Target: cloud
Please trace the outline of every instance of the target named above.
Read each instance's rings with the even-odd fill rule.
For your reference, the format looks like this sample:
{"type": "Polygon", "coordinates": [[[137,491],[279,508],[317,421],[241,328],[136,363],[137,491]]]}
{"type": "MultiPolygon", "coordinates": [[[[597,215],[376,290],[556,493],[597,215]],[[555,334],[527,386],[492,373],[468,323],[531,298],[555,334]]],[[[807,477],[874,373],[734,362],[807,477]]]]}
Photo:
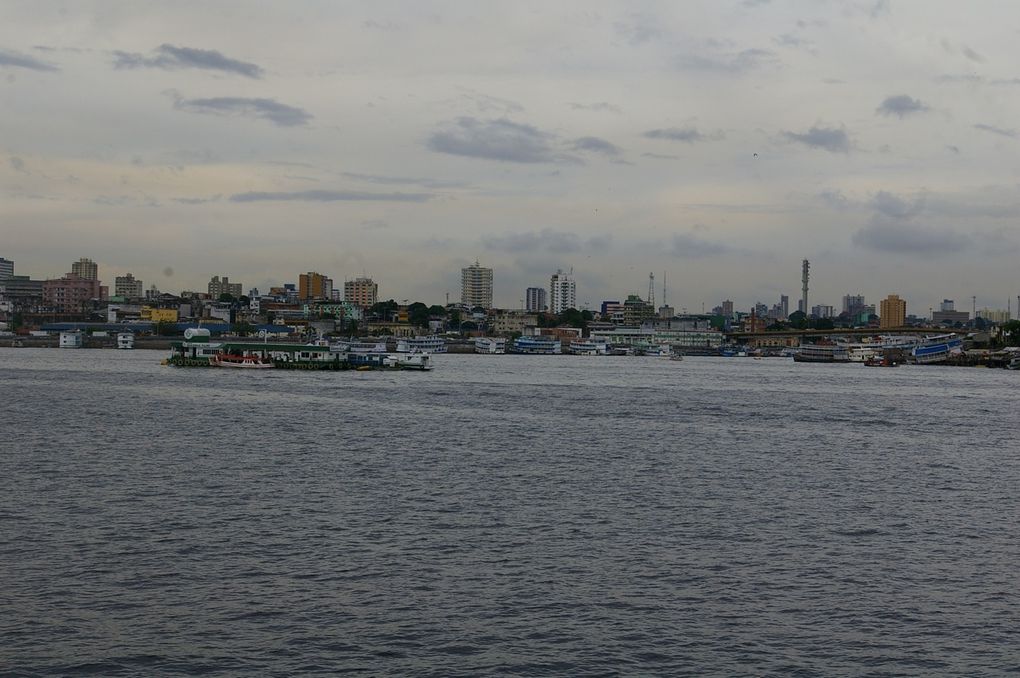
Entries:
{"type": "Polygon", "coordinates": [[[843,211],[851,207],[851,202],[839,189],[831,189],[820,192],[817,197],[824,203],[831,208],[841,211],[843,211]]]}
{"type": "Polygon", "coordinates": [[[511,233],[500,236],[489,236],[483,237],[482,242],[485,247],[490,250],[512,253],[535,252],[550,252],[558,254],[565,254],[579,252],[586,248],[602,250],[607,249],[611,241],[611,236],[595,236],[585,239],[572,232],[565,232],[547,228],[537,232],[533,231],[517,233],[511,233]]]}
{"type": "Polygon", "coordinates": [[[677,160],[680,156],[668,154],[660,154],[656,153],[646,152],[647,153],[642,153],[642,157],[646,157],[654,159],[667,160],[677,160]]]}
{"type": "Polygon", "coordinates": [[[776,65],[779,61],[778,57],[773,51],[757,48],[752,48],[736,53],[709,56],[701,55],[690,55],[682,56],[679,60],[679,65],[684,68],[722,73],[739,74],[768,65],[776,65]]]}
{"type": "Polygon", "coordinates": [[[553,136],[532,126],[513,122],[507,119],[481,120],[471,117],[461,117],[442,130],[432,134],[427,141],[427,147],[435,152],[514,163],[547,163],[564,159],[552,146],[553,136]]]}
{"type": "Polygon", "coordinates": [[[8,162],[12,169],[20,173],[27,174],[31,173],[28,170],[24,161],[21,157],[17,156],[9,156],[8,162]]]}
{"type": "Polygon", "coordinates": [[[431,194],[417,193],[378,193],[354,191],[320,190],[309,190],[293,192],[261,192],[255,191],[231,195],[229,199],[232,202],[291,201],[325,202],[346,201],[377,201],[400,202],[424,202],[435,196],[431,194]]]}
{"type": "Polygon", "coordinates": [[[919,100],[906,95],[894,95],[886,98],[879,106],[876,110],[876,114],[888,116],[897,116],[901,119],[908,115],[916,113],[925,112],[929,110],[929,106],[919,100]]]}
{"type": "Polygon", "coordinates": [[[788,140],[800,143],[814,148],[818,148],[835,153],[849,153],[850,143],[847,133],[844,129],[831,128],[811,127],[806,133],[783,132],[783,136],[788,140]]]}
{"type": "Polygon", "coordinates": [[[314,117],[302,109],[279,103],[273,99],[261,98],[223,97],[192,99],[185,99],[171,91],[175,109],[197,113],[221,115],[231,115],[264,119],[278,126],[290,127],[305,125],[314,117]]]}
{"type": "Polygon", "coordinates": [[[672,237],[672,242],[670,252],[673,256],[680,258],[690,258],[697,259],[722,255],[732,252],[733,248],[723,244],[703,239],[688,233],[675,233],[672,237]]]}
{"type": "Polygon", "coordinates": [[[463,188],[471,185],[466,182],[454,181],[444,181],[427,178],[415,177],[388,176],[349,172],[340,172],[339,175],[352,180],[385,185],[416,185],[432,189],[455,188],[463,188]]]}
{"type": "Polygon", "coordinates": [[[979,63],[984,63],[985,60],[983,56],[978,53],[968,46],[964,45],[962,49],[962,52],[965,57],[970,60],[979,63]]]}
{"type": "Polygon", "coordinates": [[[920,214],[924,208],[926,199],[923,195],[910,202],[887,191],[880,191],[873,196],[869,206],[879,214],[892,219],[903,220],[910,219],[920,214]]]}
{"type": "Polygon", "coordinates": [[[862,248],[885,253],[916,255],[953,254],[971,247],[971,239],[967,236],[948,230],[928,229],[916,224],[875,221],[870,225],[855,232],[852,237],[853,243],[862,248]]]}
{"type": "Polygon", "coordinates": [[[971,73],[966,74],[944,74],[935,78],[936,82],[944,84],[951,83],[978,83],[983,82],[984,78],[978,75],[971,73]]]}
{"type": "Polygon", "coordinates": [[[614,23],[614,29],[618,35],[634,46],[657,40],[665,35],[661,28],[661,23],[653,17],[633,16],[630,21],[619,21],[614,23]]]}
{"type": "Polygon", "coordinates": [[[202,198],[173,198],[173,201],[183,204],[190,205],[204,204],[219,201],[222,197],[221,193],[213,196],[202,198]]]}
{"type": "Polygon", "coordinates": [[[615,105],[605,102],[598,102],[587,104],[572,102],[568,104],[572,110],[583,110],[595,112],[603,112],[622,113],[622,109],[615,105]]]}
{"type": "Polygon", "coordinates": [[[571,146],[572,149],[578,151],[602,154],[608,156],[619,156],[620,150],[617,146],[606,140],[596,137],[588,136],[576,139],[571,146]]]}
{"type": "Polygon", "coordinates": [[[990,125],[980,123],[973,125],[975,129],[1010,138],[1016,138],[1018,133],[1014,130],[1001,128],[990,125]]]}
{"type": "Polygon", "coordinates": [[[156,49],[153,56],[144,56],[140,54],[114,51],[114,67],[119,69],[156,68],[167,70],[190,68],[219,71],[236,74],[255,79],[261,78],[264,72],[262,68],[255,64],[229,58],[215,50],[206,50],[163,44],[156,49]]]}
{"type": "Polygon", "coordinates": [[[25,69],[46,72],[52,72],[59,71],[59,68],[29,56],[20,54],[9,50],[0,49],[0,67],[24,68],[25,69]]]}
{"type": "Polygon", "coordinates": [[[713,140],[719,140],[724,138],[724,134],[720,131],[707,135],[692,127],[682,128],[677,128],[654,129],[647,131],[642,135],[647,138],[683,142],[691,144],[704,141],[713,140]]]}
{"type": "Polygon", "coordinates": [[[458,88],[462,91],[461,98],[468,101],[472,102],[480,113],[487,114],[499,113],[505,116],[514,113],[519,113],[524,111],[524,107],[518,103],[511,100],[495,97],[467,88],[458,88]]]}

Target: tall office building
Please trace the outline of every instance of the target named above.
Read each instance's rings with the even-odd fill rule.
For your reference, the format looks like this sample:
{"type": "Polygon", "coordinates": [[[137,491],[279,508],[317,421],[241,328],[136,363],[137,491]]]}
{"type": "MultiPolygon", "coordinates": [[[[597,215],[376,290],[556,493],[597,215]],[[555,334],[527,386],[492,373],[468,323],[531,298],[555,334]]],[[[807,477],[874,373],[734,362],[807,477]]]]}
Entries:
{"type": "Polygon", "coordinates": [[[141,298],[143,295],[143,281],[135,279],[131,273],[128,273],[124,276],[119,276],[115,277],[115,281],[114,292],[115,296],[131,299],[136,298],[141,298]]]}
{"type": "Polygon", "coordinates": [[[789,315],[789,295],[781,295],[779,307],[780,305],[781,320],[785,320],[789,315]]]}
{"type": "Polygon", "coordinates": [[[477,259],[474,264],[462,269],[462,286],[461,303],[469,307],[481,307],[487,309],[492,308],[493,290],[493,272],[491,268],[481,267],[477,259]]]}
{"type": "Polygon", "coordinates": [[[14,276],[14,261],[0,257],[0,279],[10,278],[14,276]]]}
{"type": "Polygon", "coordinates": [[[98,280],[98,266],[94,261],[88,258],[80,258],[79,261],[72,263],[71,273],[85,280],[98,280]]]}
{"type": "Polygon", "coordinates": [[[734,303],[730,300],[724,300],[721,305],[722,315],[726,318],[733,318],[734,314],[734,303]]]}
{"type": "Polygon", "coordinates": [[[353,280],[344,281],[344,300],[348,302],[364,308],[370,307],[378,302],[378,286],[370,277],[360,277],[353,280]]]}
{"type": "Polygon", "coordinates": [[[906,315],[906,301],[901,299],[895,294],[891,294],[880,302],[880,314],[879,324],[880,328],[896,328],[904,326],[906,315]]]}
{"type": "Polygon", "coordinates": [[[543,312],[546,308],[546,299],[547,297],[545,288],[535,287],[530,287],[526,289],[526,294],[525,298],[526,304],[525,310],[529,312],[543,312]]]}
{"type": "Polygon", "coordinates": [[[940,311],[945,312],[954,312],[955,310],[954,306],[955,306],[954,300],[945,299],[941,302],[940,307],[940,311]]]}
{"type": "Polygon", "coordinates": [[[852,295],[848,294],[843,296],[843,305],[842,312],[851,315],[855,315],[859,314],[866,304],[865,297],[862,295],[852,295]]]}
{"type": "Polygon", "coordinates": [[[316,272],[310,272],[299,275],[299,282],[298,297],[302,300],[325,299],[331,299],[332,295],[332,280],[326,276],[316,272]]]}
{"type": "Polygon", "coordinates": [[[208,285],[208,293],[214,300],[219,298],[223,294],[228,294],[236,298],[242,296],[242,285],[239,283],[230,283],[228,277],[224,276],[221,281],[220,276],[213,276],[208,285]]]}
{"type": "Polygon", "coordinates": [[[576,285],[571,274],[564,274],[561,269],[551,276],[549,302],[549,311],[557,315],[570,308],[576,308],[576,285]]]}

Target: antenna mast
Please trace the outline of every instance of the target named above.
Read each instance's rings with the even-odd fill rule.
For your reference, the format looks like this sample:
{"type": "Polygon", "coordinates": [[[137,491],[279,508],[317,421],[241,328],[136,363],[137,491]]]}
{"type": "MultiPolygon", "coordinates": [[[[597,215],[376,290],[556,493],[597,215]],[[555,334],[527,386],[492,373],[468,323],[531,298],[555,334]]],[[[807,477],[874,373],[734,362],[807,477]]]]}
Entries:
{"type": "Polygon", "coordinates": [[[654,309],[655,305],[654,292],[654,273],[650,272],[649,275],[649,281],[648,302],[650,306],[654,309]]]}

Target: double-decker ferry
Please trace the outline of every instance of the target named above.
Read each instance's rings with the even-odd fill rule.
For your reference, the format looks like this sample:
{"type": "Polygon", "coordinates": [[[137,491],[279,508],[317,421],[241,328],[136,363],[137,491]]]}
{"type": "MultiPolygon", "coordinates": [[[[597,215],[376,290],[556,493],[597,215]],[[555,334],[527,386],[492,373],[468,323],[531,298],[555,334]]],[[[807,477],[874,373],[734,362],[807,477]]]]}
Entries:
{"type": "Polygon", "coordinates": [[[561,354],[561,344],[560,340],[549,337],[529,337],[523,336],[515,339],[512,352],[520,354],[561,354]]]}
{"type": "Polygon", "coordinates": [[[506,339],[501,337],[478,337],[474,339],[474,352],[480,354],[504,354],[506,351],[506,339]]]}
{"type": "Polygon", "coordinates": [[[434,353],[446,353],[446,347],[444,339],[435,335],[431,336],[419,336],[401,339],[398,340],[396,346],[396,352],[401,353],[423,352],[434,353]]]}
{"type": "Polygon", "coordinates": [[[608,355],[608,349],[605,343],[588,340],[572,340],[567,349],[570,354],[577,355],[608,355]]]}

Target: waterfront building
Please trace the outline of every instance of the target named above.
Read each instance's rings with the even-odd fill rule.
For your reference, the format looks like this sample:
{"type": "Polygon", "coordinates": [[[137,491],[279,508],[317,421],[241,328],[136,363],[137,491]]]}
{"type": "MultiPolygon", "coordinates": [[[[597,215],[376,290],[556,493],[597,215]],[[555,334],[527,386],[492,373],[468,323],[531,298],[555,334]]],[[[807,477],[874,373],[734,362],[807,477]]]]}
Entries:
{"type": "Polygon", "coordinates": [[[222,294],[228,294],[236,298],[242,296],[242,285],[239,283],[230,283],[228,277],[224,276],[221,281],[220,276],[213,276],[208,285],[208,294],[213,300],[217,300],[222,294]]]}
{"type": "Polygon", "coordinates": [[[43,280],[31,280],[29,276],[13,275],[4,279],[0,279],[0,302],[4,302],[10,309],[17,310],[21,309],[28,310],[38,307],[43,301],[43,280]]]}
{"type": "Polygon", "coordinates": [[[545,289],[540,287],[530,287],[526,289],[525,302],[525,310],[532,313],[543,312],[547,306],[546,301],[547,297],[545,289]]]}
{"type": "Polygon", "coordinates": [[[958,323],[962,325],[968,323],[970,319],[970,312],[962,311],[956,311],[951,308],[947,310],[932,311],[932,323],[938,325],[947,325],[952,326],[958,323]]]}
{"type": "Polygon", "coordinates": [[[570,308],[576,308],[576,284],[571,274],[564,274],[561,269],[551,276],[550,283],[549,308],[550,312],[557,315],[570,308]]]}
{"type": "Polygon", "coordinates": [[[175,308],[159,308],[146,305],[142,305],[139,311],[139,319],[145,321],[156,323],[163,322],[176,323],[179,319],[179,309],[175,308]]]}
{"type": "Polygon", "coordinates": [[[660,329],[650,325],[644,325],[640,327],[628,326],[615,327],[611,329],[592,329],[589,337],[591,341],[605,343],[616,346],[643,346],[668,344],[680,349],[718,349],[724,342],[723,332],[709,329],[694,330],[674,329],[660,329]]]}
{"type": "Polygon", "coordinates": [[[949,299],[945,299],[941,302],[939,310],[943,312],[948,311],[954,311],[955,301],[949,299]]]}
{"type": "Polygon", "coordinates": [[[1004,323],[1010,321],[1010,313],[1008,310],[983,308],[978,310],[976,316],[990,322],[997,323],[1004,323]]]}
{"type": "Polygon", "coordinates": [[[629,325],[639,325],[646,320],[655,317],[655,310],[653,306],[636,295],[629,295],[623,305],[624,324],[629,325]]]}
{"type": "Polygon", "coordinates": [[[493,290],[493,272],[491,268],[481,267],[477,259],[474,264],[462,269],[462,284],[461,303],[470,308],[479,307],[487,309],[492,308],[493,290]]]}
{"type": "Polygon", "coordinates": [[[98,280],[98,266],[92,259],[83,257],[76,262],[72,263],[71,273],[74,275],[86,280],[98,280]]]}
{"type": "Polygon", "coordinates": [[[61,278],[42,281],[42,294],[43,304],[60,313],[76,313],[83,312],[87,305],[93,301],[101,299],[101,291],[99,281],[95,279],[86,279],[74,273],[69,273],[61,278]]]}
{"type": "Polygon", "coordinates": [[[516,311],[497,312],[492,321],[492,332],[496,334],[526,334],[531,329],[537,327],[538,323],[536,315],[532,313],[516,311]]]}
{"type": "Polygon", "coordinates": [[[125,275],[115,277],[115,282],[114,291],[115,296],[128,299],[134,299],[143,297],[143,281],[135,279],[131,272],[125,275]]]}
{"type": "Polygon", "coordinates": [[[0,257],[0,280],[13,277],[14,275],[14,261],[0,257]]]}
{"type": "Polygon", "coordinates": [[[332,280],[326,276],[316,272],[308,272],[299,275],[298,298],[303,301],[321,299],[328,300],[332,298],[332,280]]]}
{"type": "Polygon", "coordinates": [[[891,294],[880,302],[879,323],[879,327],[883,329],[903,327],[905,323],[906,315],[906,302],[895,294],[891,294]]]}
{"type": "Polygon", "coordinates": [[[344,300],[348,302],[364,308],[369,308],[378,302],[378,286],[370,277],[359,277],[352,280],[345,281],[344,286],[344,300]]]}

